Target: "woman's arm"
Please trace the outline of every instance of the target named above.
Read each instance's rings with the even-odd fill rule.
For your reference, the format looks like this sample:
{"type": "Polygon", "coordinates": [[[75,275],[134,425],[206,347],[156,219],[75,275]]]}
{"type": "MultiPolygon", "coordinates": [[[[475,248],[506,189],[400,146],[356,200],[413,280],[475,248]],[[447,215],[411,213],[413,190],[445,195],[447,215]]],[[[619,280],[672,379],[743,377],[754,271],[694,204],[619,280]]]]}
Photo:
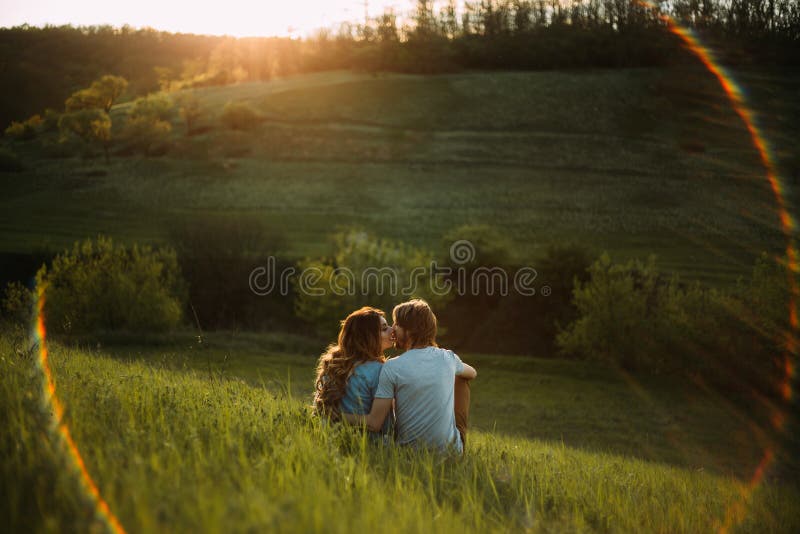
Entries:
{"type": "Polygon", "coordinates": [[[341,414],[344,421],[352,425],[366,425],[367,429],[373,432],[378,432],[382,429],[384,422],[392,407],[393,398],[374,398],[370,413],[366,415],[361,415],[345,413],[341,414]]]}

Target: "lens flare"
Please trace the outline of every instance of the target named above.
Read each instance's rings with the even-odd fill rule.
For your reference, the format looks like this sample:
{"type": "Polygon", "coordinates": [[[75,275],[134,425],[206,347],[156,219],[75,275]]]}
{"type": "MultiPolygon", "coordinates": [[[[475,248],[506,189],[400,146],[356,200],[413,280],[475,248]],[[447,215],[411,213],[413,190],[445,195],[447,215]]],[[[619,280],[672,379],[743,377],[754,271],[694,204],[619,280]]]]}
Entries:
{"type": "MultiPolygon", "coordinates": [[[[787,404],[793,398],[792,385],[795,369],[793,359],[797,352],[798,317],[797,311],[798,288],[795,274],[799,272],[797,251],[795,246],[793,234],[796,229],[796,222],[789,212],[785,198],[785,189],[779,179],[773,157],[765,137],[758,127],[752,110],[746,105],[741,88],[730,73],[723,67],[709,48],[705,47],[692,29],[683,26],[671,17],[661,14],[660,18],[666,25],[670,32],[680,38],[683,43],[717,79],[727,96],[734,110],[742,120],[758,153],[766,172],[766,176],[776,200],[777,208],[783,231],[787,239],[786,254],[787,259],[786,268],[790,294],[789,309],[789,329],[782,358],[785,374],[778,388],[787,404]]],[[[720,527],[719,531],[724,534],[742,521],[753,492],[762,480],[765,472],[774,460],[774,450],[767,448],[749,483],[738,500],[727,509],[724,523],[720,527]]],[[[773,424],[782,427],[786,419],[785,414],[777,409],[771,418],[773,424]]],[[[657,6],[645,0],[639,2],[646,7],[657,10],[657,6]]]]}
{"type": "MultiPolygon", "coordinates": [[[[790,300],[788,309],[790,329],[788,333],[782,358],[785,374],[779,387],[783,398],[787,403],[793,399],[792,383],[795,377],[796,367],[793,359],[798,350],[798,315],[797,311],[798,287],[794,275],[800,271],[793,235],[797,227],[794,219],[788,211],[785,199],[785,190],[779,178],[771,151],[765,137],[756,124],[754,113],[746,104],[742,90],[733,77],[718,61],[711,50],[705,47],[692,29],[685,27],[667,15],[660,15],[670,32],[680,38],[683,43],[719,81],[734,110],[744,123],[766,171],[766,177],[775,197],[782,229],[787,238],[786,265],[790,294],[790,300]]],[[[82,486],[95,505],[97,514],[113,533],[124,534],[125,530],[104,499],[88,471],[66,423],[63,419],[64,409],[56,394],[55,382],[49,366],[44,311],[46,286],[36,287],[36,305],[35,336],[39,350],[39,365],[44,376],[42,398],[52,416],[51,422],[53,434],[63,442],[71,461],[80,475],[82,486]]],[[[726,509],[724,521],[719,528],[720,533],[727,532],[743,520],[754,491],[762,481],[765,472],[774,460],[775,452],[770,446],[765,452],[749,481],[741,492],[739,498],[726,509]]],[[[785,424],[786,414],[777,409],[770,419],[778,430],[785,424]]],[[[651,2],[640,0],[641,4],[657,11],[657,7],[651,2]]]]}
{"type": "Polygon", "coordinates": [[[38,286],[36,290],[35,340],[39,350],[39,357],[38,362],[45,379],[44,383],[42,399],[51,414],[51,431],[55,437],[62,441],[72,463],[80,475],[81,483],[86,493],[95,505],[96,513],[114,534],[124,534],[125,530],[106,502],[102,497],[98,488],[88,471],[78,448],[73,439],[69,428],[63,419],[64,409],[56,394],[55,382],[49,365],[44,314],[45,292],[46,286],[38,286]]]}

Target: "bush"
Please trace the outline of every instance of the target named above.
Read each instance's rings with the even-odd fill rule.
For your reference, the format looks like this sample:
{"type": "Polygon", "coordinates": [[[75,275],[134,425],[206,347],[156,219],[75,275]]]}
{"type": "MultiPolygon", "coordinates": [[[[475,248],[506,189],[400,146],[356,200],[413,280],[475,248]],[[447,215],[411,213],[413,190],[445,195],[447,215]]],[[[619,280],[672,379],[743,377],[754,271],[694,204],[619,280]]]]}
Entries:
{"type": "Polygon", "coordinates": [[[24,122],[12,122],[11,125],[6,128],[5,133],[6,136],[12,139],[19,140],[29,140],[35,138],[37,134],[42,128],[44,121],[38,114],[32,116],[24,122]]]}
{"type": "Polygon", "coordinates": [[[122,138],[127,143],[128,148],[146,155],[156,155],[165,153],[169,147],[168,139],[172,128],[171,120],[174,114],[174,105],[168,97],[161,95],[152,95],[135,100],[128,114],[128,118],[122,133],[122,138]]]}
{"type": "Polygon", "coordinates": [[[311,276],[305,277],[301,275],[295,278],[296,303],[295,308],[298,317],[315,325],[319,332],[328,335],[336,332],[340,321],[353,311],[363,306],[372,306],[390,313],[395,304],[413,298],[424,298],[438,313],[438,307],[450,299],[450,295],[435,289],[430,282],[430,266],[434,259],[432,252],[397,241],[376,238],[363,230],[352,229],[333,235],[334,249],[331,258],[307,259],[298,263],[299,271],[311,276]]]}
{"type": "Polygon", "coordinates": [[[259,115],[252,107],[245,103],[239,102],[228,102],[223,108],[220,121],[227,128],[237,130],[250,130],[258,126],[262,119],[259,115]]]}
{"type": "Polygon", "coordinates": [[[157,94],[139,98],[134,101],[128,113],[129,119],[135,120],[145,118],[167,122],[171,121],[175,113],[174,104],[168,96],[161,94],[157,94]]]}
{"type": "Polygon", "coordinates": [[[111,138],[111,128],[112,124],[110,116],[104,111],[100,109],[88,108],[63,114],[59,117],[58,126],[61,133],[61,142],[69,145],[74,144],[73,139],[78,139],[82,140],[86,149],[96,145],[101,147],[108,159],[108,148],[111,138]]]}
{"type": "Polygon", "coordinates": [[[2,301],[2,319],[9,324],[26,327],[32,323],[33,315],[34,295],[30,290],[19,282],[15,281],[6,285],[2,301]]]}
{"type": "Polygon", "coordinates": [[[655,257],[651,256],[645,264],[635,259],[624,264],[613,264],[608,254],[604,253],[589,269],[590,280],[575,286],[573,294],[579,317],[569,327],[558,335],[557,343],[565,354],[616,364],[628,370],[658,372],[665,371],[670,366],[664,344],[691,324],[681,309],[680,302],[687,294],[681,290],[677,278],[666,280],[655,268],[655,257]]]}
{"type": "Polygon", "coordinates": [[[36,275],[37,286],[45,288],[45,314],[48,330],[63,334],[76,333],[92,333],[100,331],[123,331],[142,333],[167,331],[177,326],[181,320],[184,297],[184,284],[180,276],[175,252],[170,249],[154,249],[136,246],[128,248],[113,244],[110,238],[99,237],[74,244],[73,249],[56,256],[49,269],[44,265],[36,275]]]}
{"type": "Polygon", "coordinates": [[[590,269],[590,280],[575,287],[574,302],[578,311],[578,318],[558,335],[557,342],[563,354],[601,361],[633,371],[657,372],[681,372],[723,389],[756,392],[778,398],[785,373],[784,361],[776,355],[786,354],[786,338],[790,331],[789,318],[790,287],[785,267],[762,256],[755,265],[751,279],[732,292],[704,288],[699,283],[681,284],[676,276],[668,279],[658,273],[652,257],[645,265],[635,260],[623,265],[614,264],[605,253],[590,269]]]}

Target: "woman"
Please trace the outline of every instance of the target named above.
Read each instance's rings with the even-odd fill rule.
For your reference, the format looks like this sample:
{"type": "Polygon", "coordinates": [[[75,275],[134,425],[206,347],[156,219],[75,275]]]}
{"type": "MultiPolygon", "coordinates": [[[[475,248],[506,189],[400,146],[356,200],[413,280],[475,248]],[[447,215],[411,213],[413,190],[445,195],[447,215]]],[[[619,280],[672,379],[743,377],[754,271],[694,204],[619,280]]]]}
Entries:
{"type": "MultiPolygon", "coordinates": [[[[370,307],[364,307],[352,313],[343,321],[338,337],[338,344],[329,346],[319,360],[315,385],[315,411],[334,420],[340,420],[342,412],[357,414],[368,414],[371,408],[381,369],[385,359],[383,352],[393,345],[392,328],[388,325],[383,311],[370,307]]],[[[391,416],[383,426],[382,433],[388,433],[391,428],[391,416]]]]}

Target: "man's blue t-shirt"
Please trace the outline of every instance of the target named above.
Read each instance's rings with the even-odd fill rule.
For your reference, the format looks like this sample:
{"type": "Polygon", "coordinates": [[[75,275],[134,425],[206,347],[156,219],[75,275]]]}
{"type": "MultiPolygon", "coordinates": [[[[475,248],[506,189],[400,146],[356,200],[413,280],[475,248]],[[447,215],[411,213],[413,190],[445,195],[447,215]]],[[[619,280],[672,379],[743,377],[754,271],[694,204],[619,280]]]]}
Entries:
{"type": "MultiPolygon", "coordinates": [[[[367,361],[356,366],[347,383],[345,395],[340,402],[340,412],[361,415],[369,415],[378,385],[379,378],[383,364],[377,361],[367,361]]],[[[392,416],[390,413],[384,424],[381,433],[386,434],[391,430],[392,422],[392,416]]]]}
{"type": "Polygon", "coordinates": [[[395,405],[397,441],[401,444],[420,444],[434,447],[443,450],[450,448],[461,454],[463,446],[455,421],[454,404],[455,375],[462,373],[465,365],[456,354],[449,350],[431,346],[420,349],[412,349],[386,362],[383,366],[375,395],[376,398],[395,398],[395,405]]]}

